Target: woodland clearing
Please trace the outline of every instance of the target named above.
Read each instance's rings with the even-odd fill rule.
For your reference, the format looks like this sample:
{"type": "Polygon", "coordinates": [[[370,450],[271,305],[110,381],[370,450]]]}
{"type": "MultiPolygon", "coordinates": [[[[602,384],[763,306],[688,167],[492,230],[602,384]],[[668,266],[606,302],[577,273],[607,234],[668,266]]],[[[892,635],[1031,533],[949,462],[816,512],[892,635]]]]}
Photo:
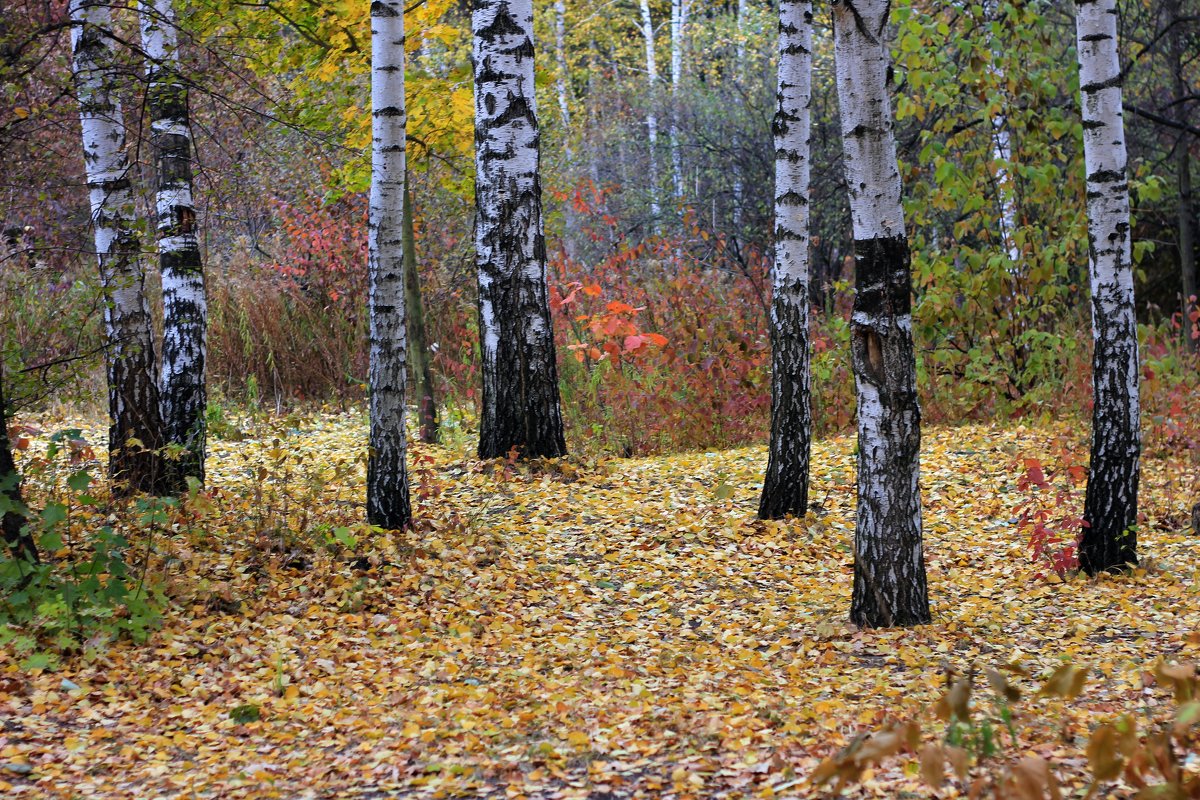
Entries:
{"type": "MultiPolygon", "coordinates": [[[[1126,712],[1151,719],[1170,701],[1149,675],[1157,659],[1194,660],[1200,651],[1200,573],[1178,486],[1187,479],[1178,460],[1149,452],[1144,463],[1140,568],[1126,576],[1061,581],[1030,559],[1027,537],[1017,530],[1021,459],[1046,457],[1084,434],[1081,425],[931,428],[923,435],[922,482],[933,625],[897,630],[857,630],[848,624],[855,479],[852,435],[815,442],[812,498],[820,507],[801,520],[765,523],[754,518],[765,448],[610,461],[479,462],[462,448],[412,445],[416,528],[400,536],[343,533],[318,547],[303,540],[357,520],[362,504],[363,414],[329,414],[246,423],[236,437],[210,443],[210,495],[193,495],[156,543],[151,567],[170,601],[163,626],[141,645],[123,641],[47,670],[21,671],[10,655],[0,654],[0,784],[8,797],[656,797],[826,796],[806,780],[821,760],[887,721],[919,715],[946,690],[945,670],[1016,664],[1028,673],[1013,683],[1032,690],[1065,661],[1093,667],[1079,700],[1032,699],[1014,708],[1015,746],[998,726],[995,761],[1032,752],[1046,757],[1073,795],[1089,780],[1084,748],[1092,727],[1126,712]]],[[[911,756],[866,771],[851,796],[930,796],[911,756]]],[[[75,422],[91,442],[101,441],[100,427],[75,422]]],[[[45,448],[35,436],[23,457],[45,448]]],[[[69,424],[46,420],[45,432],[69,424]]]]}

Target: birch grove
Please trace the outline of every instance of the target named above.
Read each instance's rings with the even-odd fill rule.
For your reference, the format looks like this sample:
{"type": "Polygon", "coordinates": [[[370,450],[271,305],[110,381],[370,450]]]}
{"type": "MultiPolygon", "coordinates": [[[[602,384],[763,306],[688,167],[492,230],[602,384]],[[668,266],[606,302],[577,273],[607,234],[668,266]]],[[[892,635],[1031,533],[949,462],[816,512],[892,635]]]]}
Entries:
{"type": "Polygon", "coordinates": [[[374,0],[371,5],[371,29],[372,161],[369,206],[368,260],[370,334],[369,397],[370,434],[367,483],[367,519],[373,525],[392,530],[404,529],[412,521],[406,461],[406,388],[407,352],[405,311],[404,218],[406,167],[406,126],[404,68],[404,6],[402,0],[374,0]]]}
{"type": "Polygon", "coordinates": [[[159,386],[165,441],[182,449],[167,460],[167,487],[173,494],[185,491],[187,476],[204,481],[206,388],[205,376],[207,304],[192,187],[192,138],[187,87],[179,72],[176,23],[172,0],[143,0],[139,4],[140,30],[147,63],[147,106],[150,117],[150,137],[157,175],[156,203],[157,237],[162,286],[163,320],[162,360],[159,386]]]}
{"type": "Polygon", "coordinates": [[[540,139],[535,96],[532,0],[478,0],[472,12],[476,147],[476,262],[478,273],[483,390],[479,458],[501,458],[514,451],[527,458],[560,456],[566,453],[546,277],[546,246],[543,226],[540,175],[540,139]]]}
{"type": "Polygon", "coordinates": [[[888,0],[837,0],[833,5],[835,60],[846,177],[853,228],[856,291],[851,322],[852,359],[858,403],[858,499],[851,620],[862,627],[885,627],[920,624],[930,620],[923,547],[919,474],[920,422],[911,318],[911,262],[901,203],[901,185],[888,89],[889,53],[886,32],[890,4],[888,0]]]}
{"type": "Polygon", "coordinates": [[[163,493],[166,474],[160,454],[164,441],[149,308],[144,292],[144,274],[140,259],[141,241],[137,226],[123,115],[116,85],[117,70],[110,6],[102,0],[72,0],[70,7],[73,72],[80,111],[83,151],[95,245],[105,297],[104,315],[109,413],[109,473],[116,491],[163,493]]]}
{"type": "Polygon", "coordinates": [[[812,58],[812,5],[810,0],[779,0],[778,104],[773,127],[775,139],[775,256],[771,313],[772,367],[772,416],[769,458],[758,515],[765,520],[790,515],[802,516],[807,512],[812,425],[810,390],[809,287],[809,207],[812,58]]]}
{"type": "Polygon", "coordinates": [[[1117,38],[1118,11],[1115,0],[1076,0],[1076,23],[1086,171],[1090,278],[1094,345],[1092,441],[1082,537],[1079,548],[1080,566],[1089,574],[1123,569],[1136,561],[1140,444],[1139,376],[1137,324],[1135,315],[1129,201],[1121,84],[1122,77],[1117,38]]]}

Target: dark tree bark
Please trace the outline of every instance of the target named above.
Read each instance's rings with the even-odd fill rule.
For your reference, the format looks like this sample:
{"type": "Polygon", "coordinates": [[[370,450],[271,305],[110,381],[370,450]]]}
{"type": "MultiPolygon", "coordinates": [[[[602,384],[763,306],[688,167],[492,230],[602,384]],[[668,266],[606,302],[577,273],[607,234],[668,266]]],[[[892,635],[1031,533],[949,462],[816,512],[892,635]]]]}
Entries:
{"type": "Polygon", "coordinates": [[[7,401],[4,389],[2,368],[0,368],[0,486],[11,509],[0,515],[0,526],[5,544],[14,557],[22,558],[35,563],[41,560],[33,536],[22,530],[26,520],[22,512],[25,508],[21,491],[20,477],[17,471],[12,453],[10,439],[8,434],[7,401]]]}
{"type": "Polygon", "coordinates": [[[1125,141],[1122,115],[1121,74],[1117,43],[1117,12],[1115,0],[1079,0],[1076,4],[1077,46],[1080,74],[1089,230],[1089,258],[1094,340],[1092,445],[1084,515],[1085,524],[1079,546],[1080,565],[1087,574],[1122,570],[1137,562],[1136,535],[1140,448],[1139,375],[1125,141]]]}
{"type": "Polygon", "coordinates": [[[476,124],[476,261],[478,270],[483,389],[479,458],[505,457],[513,449],[523,458],[556,457],[566,453],[546,277],[546,256],[539,171],[540,139],[534,92],[534,48],[532,36],[532,0],[475,0],[472,16],[476,124]]]}
{"type": "Polygon", "coordinates": [[[920,423],[911,317],[911,263],[901,204],[901,187],[888,91],[889,51],[885,36],[890,0],[838,0],[833,7],[836,68],[841,117],[844,160],[855,242],[856,292],[851,325],[852,355],[858,402],[858,500],[851,621],[863,627],[887,627],[929,623],[930,619],[923,549],[919,477],[920,423]]]}
{"type": "Polygon", "coordinates": [[[164,431],[167,443],[181,449],[163,462],[166,472],[163,488],[175,495],[186,491],[188,476],[203,481],[206,446],[205,414],[207,401],[205,373],[207,310],[205,286],[192,191],[192,140],[187,87],[178,71],[177,37],[173,0],[141,0],[140,9],[142,40],[147,56],[147,104],[151,122],[150,139],[157,168],[157,235],[163,294],[163,329],[162,366],[159,385],[164,431]]]}
{"type": "Polygon", "coordinates": [[[412,196],[409,183],[406,179],[403,218],[403,250],[408,340],[415,394],[418,406],[419,437],[422,442],[435,445],[439,440],[439,425],[437,404],[433,384],[430,348],[426,326],[417,261],[412,196]]]}
{"type": "Polygon", "coordinates": [[[806,0],[780,0],[779,68],[774,132],[776,155],[775,218],[775,256],[771,313],[772,365],[772,420],[769,459],[758,514],[761,519],[778,519],[790,514],[801,517],[807,512],[812,426],[810,391],[809,280],[809,207],[812,4],[806,0]]]}
{"type": "Polygon", "coordinates": [[[110,6],[101,0],[71,0],[70,9],[72,24],[73,70],[80,109],[83,148],[96,250],[105,294],[106,355],[110,417],[109,444],[109,471],[115,493],[143,492],[164,495],[166,474],[161,455],[164,439],[157,383],[157,367],[149,311],[144,292],[144,275],[140,261],[141,238],[137,228],[123,116],[115,83],[118,67],[114,54],[110,6]]]}

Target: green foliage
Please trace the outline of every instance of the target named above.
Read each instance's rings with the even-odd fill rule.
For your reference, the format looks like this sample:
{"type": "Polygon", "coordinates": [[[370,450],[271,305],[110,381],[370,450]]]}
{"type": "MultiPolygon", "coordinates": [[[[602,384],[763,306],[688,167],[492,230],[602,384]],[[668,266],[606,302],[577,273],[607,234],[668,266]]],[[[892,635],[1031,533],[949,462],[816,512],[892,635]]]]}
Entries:
{"type": "MultiPolygon", "coordinates": [[[[108,524],[85,528],[76,518],[83,509],[96,509],[101,503],[90,491],[93,478],[87,468],[70,471],[61,494],[45,503],[40,513],[29,516],[26,526],[47,558],[37,565],[13,556],[6,550],[0,552],[0,646],[10,647],[26,669],[54,667],[65,653],[94,652],[122,635],[141,642],[159,624],[165,600],[159,587],[148,580],[154,534],[165,526],[167,509],[178,501],[168,498],[145,498],[137,500],[135,524],[145,545],[134,548],[125,534],[108,524]]],[[[15,511],[7,496],[0,492],[0,513],[15,511]]]]}

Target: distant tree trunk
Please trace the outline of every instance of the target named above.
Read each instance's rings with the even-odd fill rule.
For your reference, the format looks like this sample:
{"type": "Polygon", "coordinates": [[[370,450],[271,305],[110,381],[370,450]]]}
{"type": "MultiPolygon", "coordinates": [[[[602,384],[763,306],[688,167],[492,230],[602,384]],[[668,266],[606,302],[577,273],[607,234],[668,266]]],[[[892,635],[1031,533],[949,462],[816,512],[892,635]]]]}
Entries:
{"type": "MultiPolygon", "coordinates": [[[[745,28],[748,0],[738,0],[736,10],[735,76],[735,81],[739,86],[746,78],[746,61],[745,28]]],[[[743,214],[744,192],[744,184],[740,170],[735,167],[733,190],[733,200],[732,219],[735,235],[740,238],[743,214]]],[[[742,144],[740,136],[736,136],[735,151],[740,157],[742,144]]]]}
{"type": "Polygon", "coordinates": [[[204,481],[206,388],[205,373],[207,309],[204,277],[192,191],[192,139],[187,88],[179,74],[175,16],[171,0],[141,0],[139,7],[143,47],[146,53],[149,86],[147,94],[152,144],[157,167],[157,230],[163,297],[163,341],[160,389],[165,440],[184,449],[178,458],[167,460],[166,490],[176,494],[187,490],[186,477],[204,481]]]}
{"type": "Polygon", "coordinates": [[[810,173],[812,0],[779,0],[780,21],[777,108],[774,124],[775,152],[775,256],[771,316],[772,354],[772,422],[769,460],[758,514],[763,520],[791,515],[802,516],[807,512],[812,425],[810,397],[809,285],[809,183],[810,173]]]}
{"type": "MultiPolygon", "coordinates": [[[[1194,300],[1200,292],[1195,253],[1195,212],[1192,193],[1189,132],[1181,129],[1176,147],[1177,178],[1179,195],[1178,208],[1178,244],[1181,276],[1183,332],[1186,350],[1194,353],[1200,350],[1200,342],[1192,338],[1191,316],[1198,307],[1194,300]]],[[[1176,120],[1181,126],[1188,123],[1185,99],[1191,94],[1184,78],[1186,47],[1181,20],[1183,14],[1180,0],[1174,0],[1170,5],[1171,14],[1167,24],[1172,24],[1170,43],[1170,54],[1173,77],[1176,120]]]]}
{"type": "Polygon", "coordinates": [[[412,521],[406,461],[405,415],[407,358],[403,237],[406,167],[405,151],[406,133],[403,0],[372,0],[370,11],[372,34],[372,174],[370,195],[368,249],[370,338],[369,399],[370,439],[367,482],[367,522],[389,530],[405,529],[412,521]]]}
{"type": "Polygon", "coordinates": [[[404,190],[403,227],[403,249],[408,338],[414,385],[414,393],[417,399],[420,441],[435,445],[439,440],[439,425],[437,404],[433,386],[430,346],[426,327],[417,261],[414,225],[414,211],[410,183],[406,180],[404,190]]]}
{"type": "Polygon", "coordinates": [[[1084,515],[1085,523],[1079,549],[1081,567],[1089,574],[1120,570],[1136,561],[1136,533],[1140,446],[1139,377],[1125,141],[1122,116],[1121,72],[1117,44],[1117,10],[1115,0],[1076,0],[1077,40],[1084,134],[1094,346],[1093,369],[1094,400],[1091,457],[1084,515]]]}
{"type": "Polygon", "coordinates": [[[658,124],[657,111],[659,99],[654,29],[648,0],[640,0],[641,27],[645,48],[646,71],[648,84],[646,121],[648,134],[649,158],[650,205],[652,218],[651,233],[656,233],[661,219],[661,206],[659,201],[660,183],[657,148],[658,132],[658,124]]]}
{"type": "Polygon", "coordinates": [[[532,28],[532,0],[476,0],[472,14],[474,49],[476,131],[476,256],[479,278],[479,309],[482,352],[483,396],[479,458],[501,458],[514,449],[524,458],[557,457],[566,453],[560,404],[555,353],[546,279],[546,257],[539,170],[540,136],[536,114],[532,28]]]}
{"type": "Polygon", "coordinates": [[[865,627],[912,625],[930,621],[923,548],[919,479],[920,422],[911,319],[911,262],[901,203],[901,190],[888,89],[889,51],[885,36],[890,0],[835,0],[833,7],[835,54],[845,167],[855,243],[856,291],[851,327],[853,364],[858,402],[858,489],[852,622],[865,627]]]}
{"type": "Polygon", "coordinates": [[[555,0],[555,44],[556,74],[555,83],[563,134],[563,150],[566,163],[565,171],[570,181],[568,185],[569,191],[563,209],[564,228],[562,240],[563,250],[568,258],[575,259],[576,251],[575,242],[578,226],[573,199],[574,190],[573,149],[571,123],[569,72],[566,50],[566,7],[565,0],[555,0]]]}
{"type": "Polygon", "coordinates": [[[164,493],[166,474],[160,453],[164,443],[150,315],[144,292],[144,275],[140,261],[140,237],[136,223],[123,117],[115,83],[118,68],[112,45],[110,4],[102,0],[71,0],[70,11],[72,23],[73,69],[80,110],[84,159],[90,194],[91,214],[102,285],[106,295],[105,320],[110,425],[109,436],[109,473],[117,493],[133,492],[164,493]]]}
{"type": "Polygon", "coordinates": [[[0,529],[6,546],[14,558],[22,558],[37,563],[40,559],[33,536],[21,530],[25,523],[24,511],[25,507],[22,497],[20,479],[12,453],[10,440],[8,434],[7,401],[4,389],[2,364],[0,367],[0,489],[3,493],[5,501],[5,509],[0,515],[0,529]]]}
{"type": "Polygon", "coordinates": [[[686,30],[691,0],[671,0],[671,57],[672,105],[670,129],[669,133],[674,194],[674,199],[677,205],[683,202],[684,180],[679,125],[680,94],[682,85],[683,55],[686,39],[686,30]]]}

